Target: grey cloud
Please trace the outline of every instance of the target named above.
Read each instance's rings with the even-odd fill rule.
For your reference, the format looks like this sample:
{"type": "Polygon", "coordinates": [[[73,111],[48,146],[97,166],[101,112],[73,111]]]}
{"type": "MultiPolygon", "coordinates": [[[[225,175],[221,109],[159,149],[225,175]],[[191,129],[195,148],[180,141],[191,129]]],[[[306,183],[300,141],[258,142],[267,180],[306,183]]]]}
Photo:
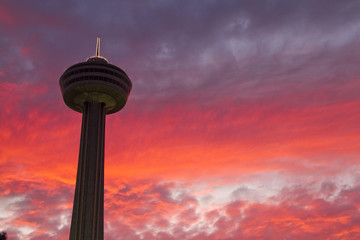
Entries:
{"type": "MultiPolygon", "coordinates": [[[[12,30],[5,33],[5,37],[18,40],[5,42],[10,48],[21,47],[29,43],[34,49],[33,63],[37,77],[31,81],[40,81],[47,84],[50,90],[46,98],[53,100],[54,96],[58,97],[57,80],[64,68],[93,54],[95,35],[101,35],[103,44],[102,53],[112,62],[125,69],[133,79],[134,85],[132,100],[142,102],[150,96],[161,102],[162,97],[173,103],[181,96],[197,103],[220,94],[233,98],[245,99],[275,94],[281,91],[306,91],[309,87],[321,85],[337,73],[343,82],[360,73],[343,61],[349,58],[360,60],[351,50],[359,46],[360,25],[357,16],[360,5],[355,1],[342,2],[338,1],[225,1],[198,1],[194,2],[172,1],[146,1],[135,4],[131,1],[90,1],[86,3],[79,1],[52,1],[45,4],[41,1],[30,3],[24,2],[24,10],[19,11],[23,20],[12,30]],[[340,75],[351,70],[352,74],[345,76],[340,75]],[[190,97],[195,93],[199,96],[196,100],[190,97]],[[28,38],[29,34],[35,34],[35,39],[28,38]],[[34,29],[30,32],[29,25],[34,29]],[[51,21],[46,20],[51,15],[51,21]]],[[[21,77],[14,76],[15,81],[29,81],[21,77]]],[[[16,7],[8,3],[14,13],[16,7]]],[[[19,62],[25,61],[24,57],[19,57],[19,62]]],[[[1,63],[5,68],[8,63],[1,63]]]]}

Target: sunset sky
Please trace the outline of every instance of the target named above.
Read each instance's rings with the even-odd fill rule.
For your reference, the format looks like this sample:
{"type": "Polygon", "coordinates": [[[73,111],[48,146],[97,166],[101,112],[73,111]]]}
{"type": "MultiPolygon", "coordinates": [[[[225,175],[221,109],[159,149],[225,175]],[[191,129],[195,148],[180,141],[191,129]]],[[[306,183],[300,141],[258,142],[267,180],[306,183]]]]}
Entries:
{"type": "Polygon", "coordinates": [[[0,8],[0,231],[7,231],[10,240],[64,240],[69,236],[80,139],[81,115],[64,105],[58,80],[66,68],[95,54],[96,37],[101,36],[101,55],[124,70],[132,80],[133,88],[126,106],[120,112],[107,116],[105,150],[105,240],[150,240],[327,239],[360,239],[360,1],[316,0],[291,1],[285,0],[204,0],[194,1],[156,0],[152,1],[56,0],[1,0],[0,8]]]}

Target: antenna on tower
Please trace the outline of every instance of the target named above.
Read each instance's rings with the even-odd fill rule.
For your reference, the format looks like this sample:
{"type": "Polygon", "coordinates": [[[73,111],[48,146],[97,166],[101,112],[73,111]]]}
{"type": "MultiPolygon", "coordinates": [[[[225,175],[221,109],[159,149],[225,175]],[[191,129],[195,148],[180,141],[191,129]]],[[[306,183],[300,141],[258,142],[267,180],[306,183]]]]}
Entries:
{"type": "Polygon", "coordinates": [[[101,37],[97,36],[96,49],[95,56],[93,56],[87,59],[86,61],[89,62],[89,61],[92,62],[101,62],[108,63],[108,60],[105,58],[101,56],[100,55],[100,38],[101,37]]]}
{"type": "Polygon", "coordinates": [[[100,55],[100,38],[101,37],[97,36],[96,51],[96,57],[99,57],[100,55]]]}

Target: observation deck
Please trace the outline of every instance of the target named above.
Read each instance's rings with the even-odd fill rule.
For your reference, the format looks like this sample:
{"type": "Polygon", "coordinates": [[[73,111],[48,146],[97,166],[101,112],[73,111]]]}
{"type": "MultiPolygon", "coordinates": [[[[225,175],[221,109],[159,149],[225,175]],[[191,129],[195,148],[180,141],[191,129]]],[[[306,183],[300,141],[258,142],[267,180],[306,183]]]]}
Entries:
{"type": "Polygon", "coordinates": [[[122,109],[126,103],[132,87],[131,81],[127,75],[123,70],[116,66],[108,63],[106,59],[98,55],[98,49],[97,52],[97,56],[88,58],[86,62],[78,63],[68,68],[62,75],[59,82],[65,104],[72,109],[83,114],[85,103],[88,102],[104,103],[106,114],[114,113],[122,109]]]}

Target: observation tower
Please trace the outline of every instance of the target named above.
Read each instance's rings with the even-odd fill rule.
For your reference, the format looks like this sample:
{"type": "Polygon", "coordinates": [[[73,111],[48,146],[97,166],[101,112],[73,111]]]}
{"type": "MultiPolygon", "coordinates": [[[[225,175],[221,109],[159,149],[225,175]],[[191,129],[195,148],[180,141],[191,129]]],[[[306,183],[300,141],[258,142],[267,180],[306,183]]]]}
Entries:
{"type": "Polygon", "coordinates": [[[112,114],[122,109],[125,105],[132,87],[132,83],[126,73],[121,69],[109,63],[105,58],[100,56],[100,39],[98,36],[96,47],[96,55],[87,59],[85,62],[78,63],[68,68],[61,76],[59,82],[64,101],[67,106],[76,111],[82,113],[82,122],[80,148],[75,192],[70,233],[70,240],[103,240],[104,185],[104,151],[105,129],[105,118],[106,114],[112,114]]]}

